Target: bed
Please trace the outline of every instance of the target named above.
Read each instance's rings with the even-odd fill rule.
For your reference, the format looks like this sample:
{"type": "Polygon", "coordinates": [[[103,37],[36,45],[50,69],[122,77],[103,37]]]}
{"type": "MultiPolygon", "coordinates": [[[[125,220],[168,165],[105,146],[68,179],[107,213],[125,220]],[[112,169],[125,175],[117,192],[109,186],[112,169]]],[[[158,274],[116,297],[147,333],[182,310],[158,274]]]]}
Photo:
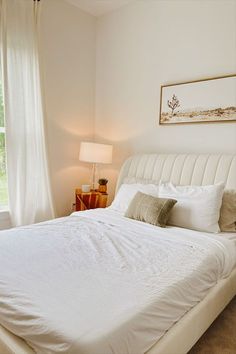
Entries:
{"type": "MultiPolygon", "coordinates": [[[[202,299],[194,298],[188,310],[176,315],[178,319],[161,334],[157,334],[155,330],[155,323],[158,328],[159,324],[154,317],[151,330],[145,333],[145,337],[150,337],[149,343],[145,343],[146,349],[137,350],[132,348],[132,342],[139,341],[143,334],[135,327],[136,332],[132,331],[132,336],[127,339],[125,344],[130,343],[131,347],[119,347],[122,349],[113,352],[118,353],[128,353],[137,354],[140,352],[150,354],[182,354],[187,353],[190,349],[229,302],[236,293],[236,269],[228,264],[228,273],[225,269],[225,276],[207,290],[206,289],[202,299]]],[[[168,181],[181,185],[203,185],[212,184],[223,181],[228,189],[236,189],[236,155],[169,155],[143,154],[132,157],[125,162],[120,173],[117,184],[117,190],[126,178],[145,179],[157,182],[161,180],[168,181]]],[[[17,295],[17,291],[13,296],[9,294],[11,301],[6,300],[8,306],[4,313],[0,311],[0,349],[0,353],[5,354],[11,353],[24,354],[34,353],[34,350],[28,344],[32,339],[27,338],[27,325],[24,329],[25,322],[33,320],[32,313],[23,314],[23,318],[15,318],[11,305],[17,295]],[[13,321],[15,326],[11,328],[11,324],[7,323],[7,315],[14,317],[13,321]],[[26,338],[27,344],[23,339],[19,338],[22,337],[26,338]],[[17,333],[19,336],[14,335],[13,332],[17,333]],[[22,326],[19,324],[22,319],[22,326]]],[[[48,225],[50,229],[51,240],[47,238],[48,245],[47,249],[57,245],[58,239],[55,235],[58,227],[63,227],[65,236],[69,229],[72,230],[77,224],[78,215],[72,215],[71,217],[37,225],[10,231],[13,238],[20,234],[26,234],[23,239],[21,255],[24,258],[20,261],[24,264],[26,273],[27,271],[25,260],[29,253],[33,256],[37,250],[34,245],[30,245],[27,235],[36,233],[43,236],[43,230],[48,230],[48,225]]],[[[164,242],[162,247],[166,247],[166,243],[174,235],[183,240],[183,254],[186,246],[186,254],[192,246],[199,250],[199,258],[204,250],[213,243],[213,238],[215,244],[220,243],[221,247],[225,242],[225,248],[231,248],[233,251],[234,243],[234,234],[220,236],[226,240],[231,239],[233,241],[219,241],[216,236],[202,235],[202,242],[204,242],[204,249],[195,243],[189,245],[185,238],[192,237],[187,230],[181,230],[178,228],[168,228],[158,242],[164,242]]],[[[95,210],[92,215],[94,231],[99,225],[104,224],[103,220],[107,220],[105,227],[113,231],[115,225],[121,229],[127,230],[126,225],[126,219],[121,222],[117,215],[106,214],[110,211],[102,210],[103,215],[95,210]]],[[[66,348],[56,351],[64,353],[88,353],[105,354],[106,351],[96,350],[96,348],[103,348],[97,339],[102,337],[97,335],[91,339],[91,333],[87,333],[85,328],[83,333],[83,338],[88,337],[90,341],[94,340],[95,347],[92,345],[80,350],[75,346],[73,350],[69,350],[66,348]]],[[[73,269],[77,265],[72,261],[77,258],[74,251],[74,237],[69,241],[73,246],[69,251],[69,269],[73,269]]],[[[112,254],[111,245],[114,244],[114,239],[105,242],[103,238],[104,228],[100,238],[104,243],[103,250],[109,250],[105,255],[104,260],[109,258],[109,254],[112,254]]],[[[132,233],[132,240],[127,236],[127,242],[133,240],[130,244],[126,246],[131,256],[137,253],[134,249],[132,252],[132,242],[135,241],[136,248],[142,249],[139,239],[135,239],[132,233]]],[[[148,251],[153,262],[151,264],[151,277],[156,272],[155,263],[157,260],[152,252],[152,243],[148,251]]],[[[91,214],[85,212],[83,215],[83,222],[81,227],[85,230],[91,222],[91,214]]],[[[118,347],[120,343],[115,347],[112,345],[117,341],[115,331],[111,337],[107,352],[112,352],[113,349],[118,347]]],[[[41,291],[37,288],[40,283],[40,279],[31,279],[27,284],[35,284],[34,292],[35,296],[41,291]]],[[[153,285],[150,277],[147,286],[148,294],[156,294],[156,289],[153,285]]],[[[151,308],[149,310],[148,317],[144,318],[147,324],[147,329],[150,324],[150,316],[155,303],[150,302],[151,308]]],[[[148,226],[143,233],[146,238],[150,231],[150,236],[145,242],[152,238],[153,228],[148,226]]],[[[139,297],[143,297],[142,288],[137,288],[135,302],[139,303],[139,297]]],[[[99,316],[101,313],[94,308],[94,317],[98,317],[97,322],[92,317],[90,322],[99,323],[99,316]]],[[[116,284],[109,278],[112,287],[106,291],[112,291],[119,293],[119,289],[115,288],[116,284]]],[[[121,337],[123,332],[124,339],[127,334],[127,327],[120,326],[119,331],[121,337]]],[[[30,308],[35,305],[30,302],[21,303],[20,310],[25,306],[25,308],[30,308]]],[[[107,323],[113,329],[112,317],[107,315],[107,323]]],[[[42,342],[44,339],[40,321],[38,321],[42,342]]],[[[136,276],[142,276],[142,268],[135,271],[136,276]]],[[[92,257],[91,264],[97,264],[96,256],[92,257]]],[[[130,314],[129,318],[133,320],[132,308],[128,307],[130,314]]],[[[122,266],[128,266],[119,261],[119,266],[122,272],[122,266]]],[[[137,235],[141,226],[135,224],[137,235]]],[[[145,267],[147,263],[140,259],[140,264],[145,267]]],[[[224,262],[228,263],[227,256],[231,252],[228,250],[224,262]]],[[[94,281],[98,288],[100,282],[95,279],[94,281]]],[[[136,321],[126,321],[130,326],[136,321]]],[[[64,313],[65,319],[70,317],[68,313],[64,313]]],[[[9,269],[11,270],[11,263],[8,258],[5,262],[9,261],[9,269]]],[[[127,290],[130,279],[126,278],[127,290]]],[[[103,333],[104,337],[107,328],[103,327],[103,333]]],[[[3,293],[0,293],[1,301],[3,301],[3,293]]],[[[116,313],[117,323],[122,324],[122,318],[119,323],[116,313]]],[[[102,312],[102,307],[107,305],[100,302],[102,312]]],[[[4,288],[0,286],[0,291],[4,292],[4,288]]],[[[128,303],[129,294],[125,294],[128,303]]],[[[50,309],[53,313],[53,301],[50,309]]],[[[73,333],[73,322],[70,328],[73,333]]],[[[106,263],[102,262],[102,266],[106,267],[106,263]]],[[[10,279],[10,275],[6,275],[6,279],[10,279]]],[[[64,294],[70,298],[68,294],[64,290],[64,294]]],[[[50,277],[48,272],[49,285],[50,287],[50,277]]],[[[59,327],[56,337],[60,334],[59,327]]],[[[39,299],[44,296],[40,293],[39,299]]],[[[70,333],[67,333],[67,337],[70,337],[70,333]]],[[[153,238],[152,242],[157,242],[153,238]]],[[[93,243],[93,247],[98,245],[93,243]]],[[[153,298],[149,297],[149,302],[153,298]]],[[[86,311],[82,314],[86,316],[86,311]]],[[[96,255],[96,246],[95,251],[94,255],[96,255]]],[[[65,247],[64,254],[67,250],[65,247]]],[[[46,267],[45,272],[49,269],[46,267]]],[[[147,312],[144,312],[145,317],[147,312]]],[[[114,326],[117,332],[117,327],[114,326]]],[[[122,259],[121,255],[118,256],[122,259]]]]}

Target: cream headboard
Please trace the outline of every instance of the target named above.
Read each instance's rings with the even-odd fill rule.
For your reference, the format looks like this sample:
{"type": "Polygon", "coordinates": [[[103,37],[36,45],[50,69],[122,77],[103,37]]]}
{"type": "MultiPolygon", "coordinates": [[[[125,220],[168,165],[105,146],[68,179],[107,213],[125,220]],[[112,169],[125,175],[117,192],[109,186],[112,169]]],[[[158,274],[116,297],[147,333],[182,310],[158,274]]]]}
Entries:
{"type": "Polygon", "coordinates": [[[198,155],[192,154],[142,154],[132,156],[125,161],[122,167],[118,178],[116,192],[126,177],[132,177],[152,180],[159,182],[160,180],[165,181],[170,181],[178,185],[202,185],[213,184],[219,182],[224,182],[227,189],[236,189],[236,155],[212,155],[202,154],[198,155]]]}

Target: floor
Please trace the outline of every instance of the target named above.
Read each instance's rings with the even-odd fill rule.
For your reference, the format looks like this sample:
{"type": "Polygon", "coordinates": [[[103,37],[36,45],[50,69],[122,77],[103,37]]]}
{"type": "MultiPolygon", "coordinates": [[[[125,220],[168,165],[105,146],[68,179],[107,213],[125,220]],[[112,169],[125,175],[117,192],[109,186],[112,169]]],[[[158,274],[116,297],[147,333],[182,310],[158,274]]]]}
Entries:
{"type": "Polygon", "coordinates": [[[221,314],[213,323],[188,354],[236,354],[236,296],[225,309],[221,314]]]}

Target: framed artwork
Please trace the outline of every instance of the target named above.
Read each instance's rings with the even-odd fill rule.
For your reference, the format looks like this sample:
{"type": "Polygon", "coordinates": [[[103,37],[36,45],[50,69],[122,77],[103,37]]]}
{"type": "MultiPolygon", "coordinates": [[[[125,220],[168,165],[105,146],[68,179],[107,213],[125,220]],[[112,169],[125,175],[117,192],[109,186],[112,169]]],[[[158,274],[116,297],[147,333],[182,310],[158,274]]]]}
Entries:
{"type": "Polygon", "coordinates": [[[226,76],[188,82],[178,83],[161,86],[160,111],[159,124],[173,124],[223,122],[236,122],[236,74],[234,75],[226,76]]]}

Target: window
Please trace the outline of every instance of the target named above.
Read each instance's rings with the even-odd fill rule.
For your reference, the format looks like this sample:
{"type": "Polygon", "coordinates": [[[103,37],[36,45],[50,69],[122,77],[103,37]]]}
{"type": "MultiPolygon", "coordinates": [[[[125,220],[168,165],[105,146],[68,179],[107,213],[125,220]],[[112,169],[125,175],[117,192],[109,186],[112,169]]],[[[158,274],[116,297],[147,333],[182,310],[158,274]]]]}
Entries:
{"type": "Polygon", "coordinates": [[[1,76],[0,78],[0,210],[2,210],[7,209],[8,203],[8,187],[7,183],[6,164],[6,158],[5,139],[5,132],[4,115],[3,94],[2,89],[2,85],[1,76]]]}

